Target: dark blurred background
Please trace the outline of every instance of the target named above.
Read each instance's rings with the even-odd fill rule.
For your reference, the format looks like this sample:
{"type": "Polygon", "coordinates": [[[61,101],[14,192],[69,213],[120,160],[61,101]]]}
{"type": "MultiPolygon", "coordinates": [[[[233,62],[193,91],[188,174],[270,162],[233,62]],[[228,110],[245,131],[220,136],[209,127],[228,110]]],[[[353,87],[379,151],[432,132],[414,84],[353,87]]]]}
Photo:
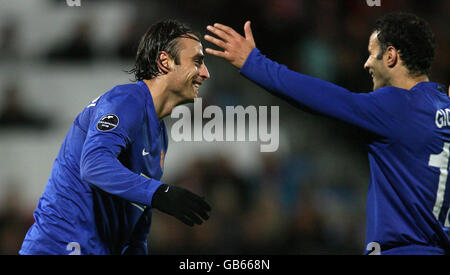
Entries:
{"type": "MultiPolygon", "coordinates": [[[[367,57],[367,45],[372,25],[378,17],[390,11],[401,10],[415,13],[429,21],[435,33],[438,47],[432,71],[432,80],[449,86],[450,80],[450,26],[449,22],[450,0],[381,0],[381,7],[369,7],[365,0],[247,0],[235,1],[215,0],[177,1],[167,0],[131,1],[81,0],[81,7],[68,7],[65,0],[44,0],[26,1],[0,0],[0,254],[17,254],[25,234],[33,220],[32,213],[44,188],[59,147],[76,115],[93,99],[116,85],[129,82],[132,77],[123,71],[131,69],[139,38],[149,26],[162,19],[174,18],[186,23],[203,35],[206,25],[218,22],[231,26],[242,33],[245,20],[251,20],[257,46],[265,55],[295,70],[333,82],[355,92],[370,92],[372,87],[371,80],[363,65],[367,57]]],[[[222,60],[207,55],[206,62],[212,77],[199,90],[204,105],[231,106],[280,106],[280,148],[274,153],[261,153],[259,144],[254,142],[170,142],[163,181],[183,186],[205,195],[213,208],[210,220],[201,226],[190,228],[171,217],[155,211],[149,241],[150,254],[361,254],[364,249],[365,227],[365,201],[369,178],[367,155],[357,130],[341,122],[306,113],[273,96],[241,77],[233,67],[222,60]]],[[[168,131],[175,120],[167,117],[168,131]]]]}

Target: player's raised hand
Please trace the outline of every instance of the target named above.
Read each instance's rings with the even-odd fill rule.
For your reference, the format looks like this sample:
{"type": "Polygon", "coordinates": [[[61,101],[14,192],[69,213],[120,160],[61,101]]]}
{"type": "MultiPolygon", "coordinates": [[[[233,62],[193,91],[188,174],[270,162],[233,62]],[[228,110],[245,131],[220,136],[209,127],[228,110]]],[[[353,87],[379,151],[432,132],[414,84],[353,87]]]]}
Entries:
{"type": "Polygon", "coordinates": [[[228,60],[231,64],[240,69],[242,67],[251,51],[256,47],[251,28],[250,26],[251,22],[247,21],[244,26],[245,38],[230,27],[217,23],[212,26],[207,26],[207,30],[217,36],[218,38],[214,37],[210,35],[205,35],[204,38],[208,41],[223,49],[223,51],[215,50],[210,48],[206,48],[206,52],[212,55],[220,57],[228,60]]]}

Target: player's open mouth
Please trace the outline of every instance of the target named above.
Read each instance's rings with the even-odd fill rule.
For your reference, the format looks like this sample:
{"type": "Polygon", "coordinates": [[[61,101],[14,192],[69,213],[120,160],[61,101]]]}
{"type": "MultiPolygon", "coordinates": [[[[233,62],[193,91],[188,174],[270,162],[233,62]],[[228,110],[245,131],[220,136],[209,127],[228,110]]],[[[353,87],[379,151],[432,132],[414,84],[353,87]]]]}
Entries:
{"type": "Polygon", "coordinates": [[[199,87],[203,84],[202,83],[197,81],[193,81],[193,85],[196,91],[198,91],[199,87]]]}

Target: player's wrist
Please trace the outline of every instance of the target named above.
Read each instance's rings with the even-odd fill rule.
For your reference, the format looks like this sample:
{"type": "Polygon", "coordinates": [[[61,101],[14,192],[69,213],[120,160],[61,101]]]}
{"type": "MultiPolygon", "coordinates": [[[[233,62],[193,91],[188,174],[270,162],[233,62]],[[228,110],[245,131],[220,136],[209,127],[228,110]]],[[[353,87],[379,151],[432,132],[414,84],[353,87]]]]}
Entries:
{"type": "Polygon", "coordinates": [[[259,54],[260,53],[259,49],[255,47],[255,48],[252,49],[244,61],[242,65],[239,69],[239,73],[242,74],[245,72],[250,65],[251,61],[255,55],[259,54]]]}
{"type": "Polygon", "coordinates": [[[158,208],[159,205],[160,207],[160,203],[161,199],[163,199],[170,188],[171,187],[167,184],[163,183],[157,188],[153,195],[151,203],[151,207],[158,208]]]}

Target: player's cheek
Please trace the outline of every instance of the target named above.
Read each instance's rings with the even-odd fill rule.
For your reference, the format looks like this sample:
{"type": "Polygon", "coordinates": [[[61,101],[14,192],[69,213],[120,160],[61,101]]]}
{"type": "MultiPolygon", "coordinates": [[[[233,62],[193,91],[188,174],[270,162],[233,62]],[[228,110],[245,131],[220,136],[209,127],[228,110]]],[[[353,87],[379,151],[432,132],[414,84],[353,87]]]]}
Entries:
{"type": "Polygon", "coordinates": [[[197,79],[198,75],[198,70],[195,65],[190,71],[188,76],[188,80],[189,78],[192,85],[193,84],[193,80],[194,81],[197,79]]]}

